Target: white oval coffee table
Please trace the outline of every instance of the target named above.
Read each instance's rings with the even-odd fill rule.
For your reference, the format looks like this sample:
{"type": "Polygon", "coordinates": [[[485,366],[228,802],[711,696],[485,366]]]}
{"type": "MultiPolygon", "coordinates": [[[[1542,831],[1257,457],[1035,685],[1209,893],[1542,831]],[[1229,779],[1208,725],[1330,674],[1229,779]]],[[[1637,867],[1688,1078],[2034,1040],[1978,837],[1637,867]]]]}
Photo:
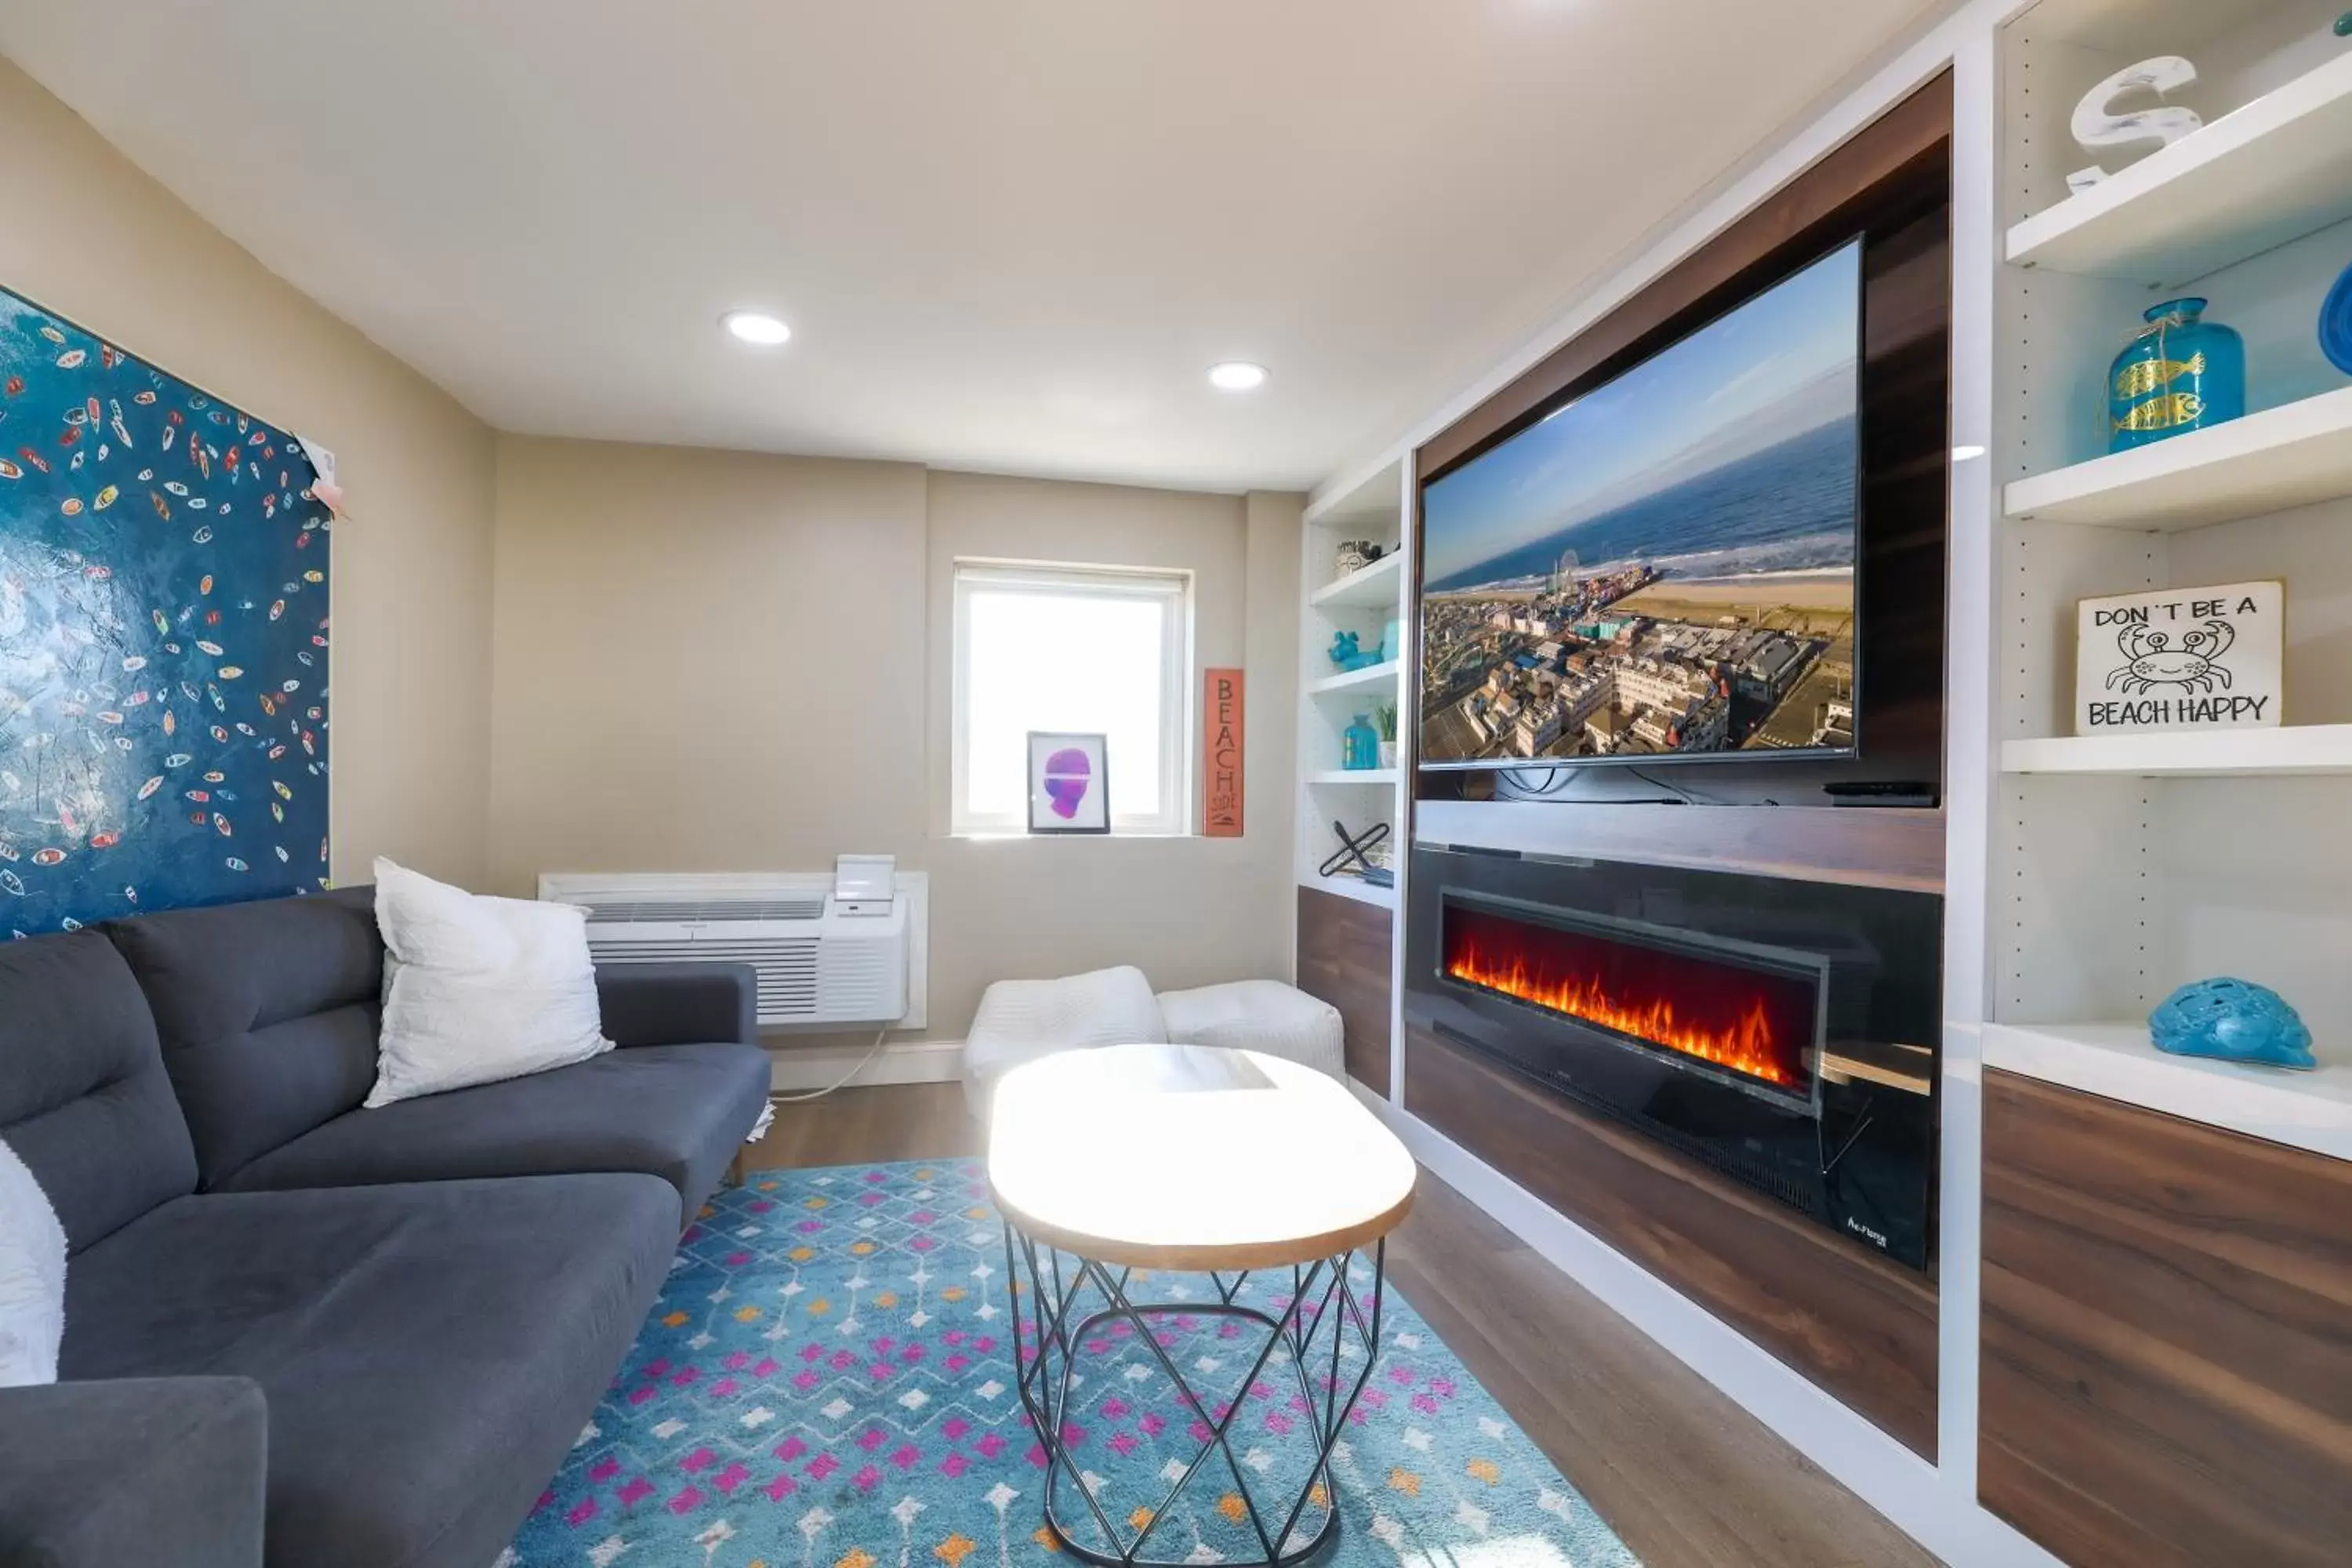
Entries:
{"type": "Polygon", "coordinates": [[[1044,1523],[1059,1545],[1084,1561],[1125,1568],[1172,1568],[1181,1559],[1146,1557],[1145,1545],[1204,1465],[1222,1457],[1268,1568],[1288,1568],[1322,1548],[1339,1524],[1328,1455],[1378,1357],[1386,1237],[1409,1213],[1418,1172],[1404,1145],[1339,1083],[1307,1068],[1256,1053],[1184,1046],[1129,1045],[1066,1053],[1014,1068],[996,1087],[987,1161],[992,1194],[1004,1218],[1019,1394],[1047,1458],[1044,1523]],[[1207,1437],[1157,1505],[1115,1523],[1063,1439],[1077,1373],[1074,1350],[1104,1323],[1129,1324],[1207,1437]],[[1244,1399],[1203,1398],[1162,1345],[1150,1320],[1175,1313],[1236,1320],[1265,1331],[1238,1388],[1248,1391],[1278,1359],[1295,1372],[1313,1456],[1295,1497],[1261,1506],[1228,1439],[1244,1399]],[[1132,1300],[1127,1288],[1137,1270],[1204,1273],[1216,1300],[1132,1300]],[[1290,1291],[1278,1314],[1237,1301],[1252,1271],[1288,1268],[1290,1291]],[[1108,1551],[1074,1539],[1059,1503],[1066,1487],[1081,1499],[1108,1551]],[[1305,1541],[1291,1538],[1319,1489],[1325,1516],[1305,1541]],[[1360,1288],[1350,1268],[1359,1250],[1370,1249],[1369,1286],[1360,1288]],[[1361,1365],[1340,1369],[1349,1339],[1361,1365]],[[1328,1364],[1318,1391],[1309,1358],[1328,1364]]]}

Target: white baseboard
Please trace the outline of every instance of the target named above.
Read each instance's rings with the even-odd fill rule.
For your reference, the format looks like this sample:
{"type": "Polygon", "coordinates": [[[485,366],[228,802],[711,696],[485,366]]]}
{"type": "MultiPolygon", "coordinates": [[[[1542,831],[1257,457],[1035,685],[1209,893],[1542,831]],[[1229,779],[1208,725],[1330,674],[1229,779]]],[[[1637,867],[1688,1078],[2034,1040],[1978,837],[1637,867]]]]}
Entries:
{"type": "MultiPolygon", "coordinates": [[[[850,1080],[849,1087],[951,1082],[961,1079],[963,1041],[958,1040],[890,1041],[850,1080]]],[[[857,1065],[866,1053],[865,1047],[840,1048],[770,1050],[772,1092],[800,1092],[831,1086],[857,1065]]]]}

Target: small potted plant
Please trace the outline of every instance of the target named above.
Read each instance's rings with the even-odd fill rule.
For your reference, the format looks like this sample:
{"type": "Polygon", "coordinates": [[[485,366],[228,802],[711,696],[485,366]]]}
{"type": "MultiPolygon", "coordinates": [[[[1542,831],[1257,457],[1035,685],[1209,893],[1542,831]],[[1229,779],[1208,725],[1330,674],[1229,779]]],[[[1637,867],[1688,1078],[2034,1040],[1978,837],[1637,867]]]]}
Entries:
{"type": "Polygon", "coordinates": [[[1382,769],[1394,769],[1398,763],[1397,727],[1398,709],[1393,702],[1376,707],[1372,719],[1379,736],[1378,753],[1378,766],[1382,769]]]}

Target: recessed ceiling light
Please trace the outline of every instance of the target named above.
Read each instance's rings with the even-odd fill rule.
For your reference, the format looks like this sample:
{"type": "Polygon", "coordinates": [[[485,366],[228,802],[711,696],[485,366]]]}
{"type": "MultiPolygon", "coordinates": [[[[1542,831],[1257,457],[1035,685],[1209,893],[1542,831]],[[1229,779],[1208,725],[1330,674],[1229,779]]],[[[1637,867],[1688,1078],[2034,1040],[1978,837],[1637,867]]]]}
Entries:
{"type": "Polygon", "coordinates": [[[789,340],[792,331],[782,319],[761,312],[748,310],[734,310],[722,317],[722,323],[732,335],[744,342],[763,346],[779,345],[789,340]]]}
{"type": "Polygon", "coordinates": [[[1213,366],[1207,374],[1213,386],[1229,391],[1244,391],[1255,389],[1265,383],[1268,374],[1264,366],[1250,362],[1224,362],[1213,366]]]}

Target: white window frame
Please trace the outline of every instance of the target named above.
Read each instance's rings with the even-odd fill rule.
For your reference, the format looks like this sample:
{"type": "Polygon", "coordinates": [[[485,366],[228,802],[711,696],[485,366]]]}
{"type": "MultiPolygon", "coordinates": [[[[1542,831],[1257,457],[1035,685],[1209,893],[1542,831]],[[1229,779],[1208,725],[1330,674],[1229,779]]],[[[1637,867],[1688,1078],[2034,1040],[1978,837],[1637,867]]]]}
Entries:
{"type": "Polygon", "coordinates": [[[1180,836],[1192,832],[1193,763],[1193,574],[1190,570],[959,558],[953,563],[950,829],[956,836],[1025,835],[1025,815],[976,814],[968,809],[970,598],[973,588],[1012,589],[1082,597],[1129,596],[1166,602],[1161,655],[1160,810],[1147,815],[1120,810],[1116,759],[1112,766],[1113,836],[1180,836]]]}

